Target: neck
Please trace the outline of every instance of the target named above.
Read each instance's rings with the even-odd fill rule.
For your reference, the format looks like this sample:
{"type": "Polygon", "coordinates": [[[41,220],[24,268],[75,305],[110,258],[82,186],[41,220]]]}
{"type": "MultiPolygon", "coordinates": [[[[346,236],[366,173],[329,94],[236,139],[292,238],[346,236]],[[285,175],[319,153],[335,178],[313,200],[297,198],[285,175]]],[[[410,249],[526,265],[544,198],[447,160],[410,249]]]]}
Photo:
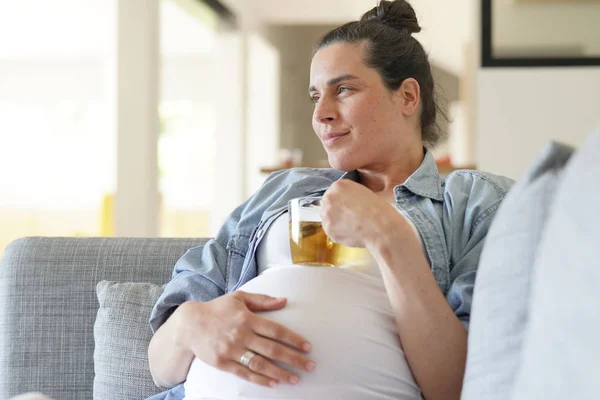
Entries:
{"type": "Polygon", "coordinates": [[[387,199],[395,201],[393,189],[398,185],[403,183],[418,169],[422,162],[424,157],[424,152],[422,147],[410,149],[400,155],[392,162],[379,164],[363,168],[358,170],[361,182],[364,185],[374,192],[374,193],[387,199]]]}

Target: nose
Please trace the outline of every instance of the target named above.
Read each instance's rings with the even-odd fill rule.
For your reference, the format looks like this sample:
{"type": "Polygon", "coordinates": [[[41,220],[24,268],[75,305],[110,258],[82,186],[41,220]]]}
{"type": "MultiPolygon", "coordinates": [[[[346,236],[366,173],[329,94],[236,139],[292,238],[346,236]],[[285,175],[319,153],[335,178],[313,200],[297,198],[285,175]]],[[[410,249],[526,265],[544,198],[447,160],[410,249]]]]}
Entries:
{"type": "Polygon", "coordinates": [[[328,123],[332,122],[336,120],[338,116],[335,104],[335,102],[330,100],[324,96],[316,103],[313,115],[315,122],[324,123],[328,123]]]}

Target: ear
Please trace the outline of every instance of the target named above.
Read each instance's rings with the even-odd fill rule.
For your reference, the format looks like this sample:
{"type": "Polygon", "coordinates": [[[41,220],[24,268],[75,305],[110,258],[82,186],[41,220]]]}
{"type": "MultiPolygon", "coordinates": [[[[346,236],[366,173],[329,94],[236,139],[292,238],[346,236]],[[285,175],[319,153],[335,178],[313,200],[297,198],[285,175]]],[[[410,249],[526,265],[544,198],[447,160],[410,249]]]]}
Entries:
{"type": "Polygon", "coordinates": [[[413,78],[406,78],[402,83],[400,87],[396,92],[397,99],[401,108],[403,115],[410,116],[419,110],[420,102],[420,86],[418,82],[413,78]]]}

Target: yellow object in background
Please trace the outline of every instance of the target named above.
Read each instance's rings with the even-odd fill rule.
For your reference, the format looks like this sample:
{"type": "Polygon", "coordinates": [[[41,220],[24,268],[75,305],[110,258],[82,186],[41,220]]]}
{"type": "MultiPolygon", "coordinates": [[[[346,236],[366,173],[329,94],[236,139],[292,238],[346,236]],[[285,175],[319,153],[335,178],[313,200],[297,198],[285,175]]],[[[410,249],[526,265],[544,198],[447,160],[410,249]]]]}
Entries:
{"type": "Polygon", "coordinates": [[[107,237],[113,237],[115,232],[114,221],[114,212],[115,194],[107,194],[103,196],[100,217],[100,236],[107,237]]]}

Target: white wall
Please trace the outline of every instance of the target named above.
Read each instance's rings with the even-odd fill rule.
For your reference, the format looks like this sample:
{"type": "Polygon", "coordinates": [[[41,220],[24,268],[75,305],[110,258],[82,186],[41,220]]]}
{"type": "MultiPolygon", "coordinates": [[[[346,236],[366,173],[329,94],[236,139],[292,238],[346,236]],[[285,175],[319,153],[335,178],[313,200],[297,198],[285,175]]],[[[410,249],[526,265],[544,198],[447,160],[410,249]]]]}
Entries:
{"type": "Polygon", "coordinates": [[[495,48],[536,47],[581,47],[588,56],[600,56],[600,4],[574,4],[567,2],[560,4],[520,4],[512,0],[493,0],[493,42],[495,48]]]}
{"type": "Polygon", "coordinates": [[[255,33],[248,37],[248,84],[247,103],[246,166],[246,197],[252,194],[264,183],[265,177],[260,171],[261,167],[276,165],[279,146],[280,103],[279,96],[280,69],[279,64],[279,52],[263,38],[255,33]]]}
{"type": "Polygon", "coordinates": [[[409,0],[415,10],[422,31],[415,35],[429,54],[430,61],[456,75],[463,75],[465,47],[474,41],[476,26],[481,17],[476,14],[476,0],[453,0],[449,1],[429,0],[409,0]]]}
{"type": "Polygon", "coordinates": [[[477,75],[477,165],[479,169],[511,177],[517,179],[532,161],[545,143],[552,139],[577,146],[581,144],[588,133],[600,123],[600,68],[596,68],[488,69],[480,70],[477,75]]]}
{"type": "Polygon", "coordinates": [[[245,151],[244,131],[245,125],[244,110],[245,104],[244,97],[246,82],[245,72],[244,41],[242,36],[238,33],[218,35],[216,47],[220,50],[216,53],[215,65],[219,68],[214,77],[219,89],[212,93],[216,106],[217,113],[216,162],[213,204],[210,226],[210,234],[215,235],[226,218],[244,199],[244,177],[245,151]]]}
{"type": "Polygon", "coordinates": [[[61,57],[47,58],[38,57],[25,59],[0,59],[0,102],[7,104],[18,103],[55,103],[58,99],[81,101],[106,101],[109,93],[107,91],[108,79],[105,75],[109,66],[108,61],[102,58],[61,57]]]}
{"type": "Polygon", "coordinates": [[[88,209],[98,207],[104,194],[114,190],[116,183],[116,139],[110,116],[112,110],[109,89],[108,62],[100,59],[58,59],[0,60],[0,146],[0,200],[0,208],[88,209]]]}
{"type": "Polygon", "coordinates": [[[214,94],[217,107],[217,121],[215,191],[213,210],[211,217],[211,234],[215,234],[231,211],[257,190],[266,177],[259,172],[261,167],[275,165],[279,146],[279,52],[263,38],[256,27],[244,29],[240,32],[219,35],[217,46],[218,50],[215,64],[214,94]]]}
{"type": "Polygon", "coordinates": [[[179,101],[183,100],[202,103],[208,103],[212,102],[215,91],[219,90],[218,86],[218,82],[214,77],[217,72],[216,57],[214,53],[207,55],[179,55],[167,56],[162,59],[161,96],[161,101],[179,101]]]}

